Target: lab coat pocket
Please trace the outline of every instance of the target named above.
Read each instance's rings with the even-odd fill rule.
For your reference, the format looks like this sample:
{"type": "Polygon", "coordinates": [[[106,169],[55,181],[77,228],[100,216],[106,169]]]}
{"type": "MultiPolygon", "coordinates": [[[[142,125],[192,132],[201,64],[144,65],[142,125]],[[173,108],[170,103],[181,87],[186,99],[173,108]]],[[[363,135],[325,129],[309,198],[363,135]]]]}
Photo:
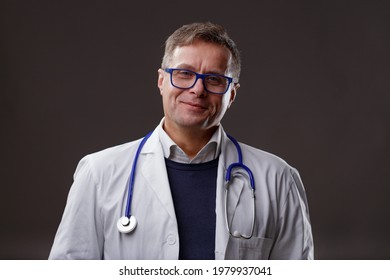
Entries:
{"type": "Polygon", "coordinates": [[[239,242],[239,259],[242,260],[261,260],[259,259],[265,260],[269,258],[269,257],[273,242],[273,240],[268,238],[259,238],[253,237],[250,239],[240,239],[239,242]]]}

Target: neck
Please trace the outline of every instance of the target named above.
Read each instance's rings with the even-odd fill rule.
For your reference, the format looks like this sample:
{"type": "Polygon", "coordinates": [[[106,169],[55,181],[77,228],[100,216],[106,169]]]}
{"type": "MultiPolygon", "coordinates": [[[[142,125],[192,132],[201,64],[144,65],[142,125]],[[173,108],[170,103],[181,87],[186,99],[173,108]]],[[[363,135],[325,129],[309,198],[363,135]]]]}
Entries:
{"type": "Polygon", "coordinates": [[[209,141],[216,130],[217,126],[207,129],[198,129],[182,127],[173,129],[165,124],[164,123],[163,128],[168,135],[186,154],[190,159],[194,158],[198,153],[209,141]]]}

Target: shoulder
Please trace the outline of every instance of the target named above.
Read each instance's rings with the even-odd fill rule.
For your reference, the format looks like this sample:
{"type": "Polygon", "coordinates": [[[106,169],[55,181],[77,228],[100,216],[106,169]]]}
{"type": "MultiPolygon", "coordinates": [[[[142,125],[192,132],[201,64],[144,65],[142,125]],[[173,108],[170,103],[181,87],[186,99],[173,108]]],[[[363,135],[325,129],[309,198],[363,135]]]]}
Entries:
{"type": "Polygon", "coordinates": [[[280,206],[286,205],[287,199],[289,199],[298,206],[298,202],[302,200],[306,202],[305,190],[299,173],[297,169],[289,164],[283,159],[280,157],[265,151],[244,144],[240,144],[243,155],[243,161],[251,170],[255,178],[256,184],[257,185],[256,189],[266,189],[272,197],[274,197],[280,206]]]}
{"type": "Polygon", "coordinates": [[[280,172],[284,172],[288,170],[296,170],[291,166],[282,158],[274,154],[268,152],[240,142],[240,146],[242,150],[244,161],[248,161],[253,163],[254,165],[259,166],[266,169],[270,169],[277,170],[280,172]]]}
{"type": "Polygon", "coordinates": [[[101,181],[102,177],[106,173],[116,173],[119,171],[123,171],[123,169],[127,169],[127,167],[132,161],[140,140],[136,140],[129,142],[114,146],[89,154],[84,156],[79,162],[75,173],[75,177],[81,173],[89,172],[96,182],[101,181]]]}
{"type": "Polygon", "coordinates": [[[109,162],[121,160],[124,156],[125,157],[129,155],[129,153],[133,153],[137,146],[140,140],[137,140],[133,141],[118,145],[106,148],[102,150],[86,155],[82,160],[85,159],[93,161],[97,163],[102,162],[109,162]]]}
{"type": "Polygon", "coordinates": [[[260,176],[279,176],[283,174],[290,174],[297,170],[288,164],[285,160],[280,157],[276,155],[255,147],[249,145],[242,142],[239,142],[224,132],[222,135],[222,153],[229,155],[226,159],[228,162],[237,159],[237,155],[239,148],[242,153],[242,159],[243,163],[256,172],[256,174],[260,174],[260,176]]]}
{"type": "Polygon", "coordinates": [[[303,191],[303,185],[298,170],[292,166],[279,156],[245,144],[240,144],[242,151],[244,164],[248,166],[252,171],[255,177],[258,182],[265,182],[265,184],[275,190],[283,191],[283,190],[288,192],[292,186],[299,186],[303,191]]]}

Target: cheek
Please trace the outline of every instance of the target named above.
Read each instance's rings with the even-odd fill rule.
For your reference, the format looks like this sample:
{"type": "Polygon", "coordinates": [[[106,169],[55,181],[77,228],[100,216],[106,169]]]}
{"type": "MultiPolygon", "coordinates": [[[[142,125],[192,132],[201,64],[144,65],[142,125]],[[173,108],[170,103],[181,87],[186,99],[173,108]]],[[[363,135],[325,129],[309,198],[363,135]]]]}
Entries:
{"type": "Polygon", "coordinates": [[[167,108],[171,108],[174,107],[177,102],[177,98],[181,93],[181,91],[175,88],[174,88],[167,86],[165,88],[164,86],[162,90],[160,93],[162,97],[163,105],[163,106],[167,108]]]}
{"type": "Polygon", "coordinates": [[[228,107],[230,102],[230,96],[227,94],[226,94],[222,96],[220,103],[220,107],[224,109],[228,107]]]}
{"type": "Polygon", "coordinates": [[[213,112],[211,112],[215,115],[218,115],[222,113],[227,109],[224,108],[226,108],[228,104],[226,99],[220,96],[213,96],[212,101],[211,101],[213,105],[212,108],[213,112]]]}

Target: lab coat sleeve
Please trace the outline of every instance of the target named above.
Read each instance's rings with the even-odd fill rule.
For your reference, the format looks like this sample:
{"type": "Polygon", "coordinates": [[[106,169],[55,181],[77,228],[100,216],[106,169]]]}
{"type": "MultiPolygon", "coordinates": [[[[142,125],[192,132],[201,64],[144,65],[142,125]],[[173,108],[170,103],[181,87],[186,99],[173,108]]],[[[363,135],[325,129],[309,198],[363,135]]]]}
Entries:
{"type": "Polygon", "coordinates": [[[87,156],[81,160],[76,170],[74,177],[74,182],[70,190],[65,210],[50,253],[49,259],[102,259],[103,251],[103,230],[100,207],[99,206],[99,187],[94,177],[92,165],[87,156]]]}
{"type": "Polygon", "coordinates": [[[287,192],[286,196],[280,205],[277,226],[277,233],[275,242],[271,252],[270,259],[314,259],[314,253],[313,240],[308,205],[305,190],[297,170],[292,168],[288,168],[285,173],[282,181],[287,188],[287,192]]]}

